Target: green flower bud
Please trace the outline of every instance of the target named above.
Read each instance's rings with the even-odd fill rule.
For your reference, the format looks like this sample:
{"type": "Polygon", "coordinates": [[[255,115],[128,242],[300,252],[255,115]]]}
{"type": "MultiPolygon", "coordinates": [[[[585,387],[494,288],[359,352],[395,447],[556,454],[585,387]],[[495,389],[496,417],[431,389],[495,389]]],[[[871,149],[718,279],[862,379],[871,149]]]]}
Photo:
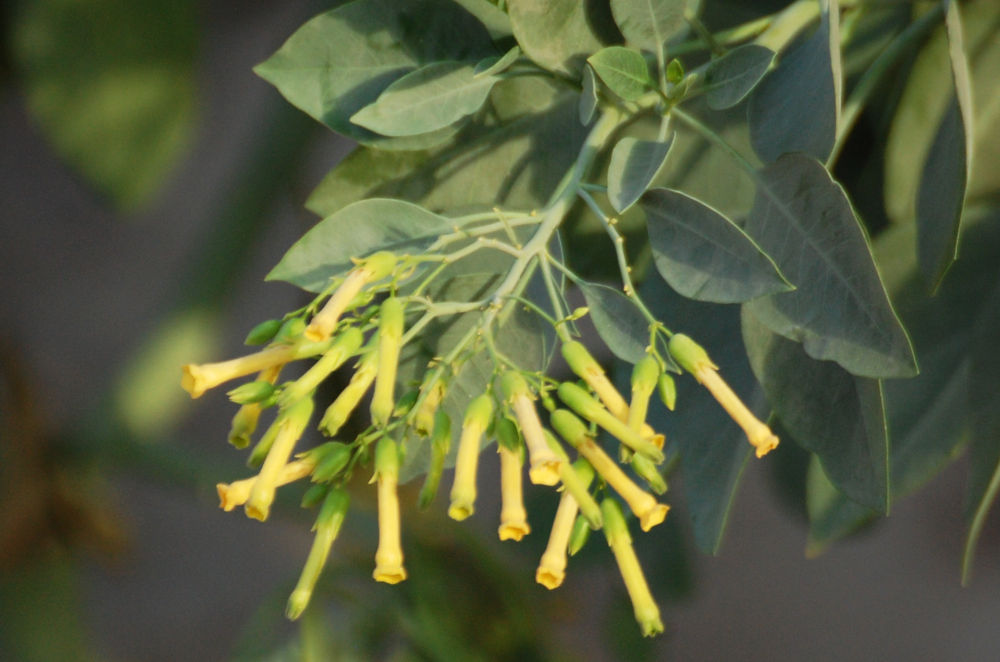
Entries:
{"type": "Polygon", "coordinates": [[[498,444],[512,451],[522,452],[523,446],[523,441],[518,431],[516,423],[508,417],[502,416],[496,424],[494,432],[497,438],[498,444]]]}
{"type": "Polygon", "coordinates": [[[256,429],[261,411],[261,406],[258,404],[249,404],[240,407],[232,420],[228,438],[229,443],[237,449],[241,449],[245,448],[249,445],[251,437],[256,429]]]}
{"type": "Polygon", "coordinates": [[[316,465],[312,475],[312,482],[328,482],[337,476],[349,463],[352,453],[352,448],[346,444],[339,442],[327,442],[316,449],[318,452],[316,465]]]}
{"type": "Polygon", "coordinates": [[[431,456],[430,465],[418,497],[418,507],[425,510],[433,501],[437,493],[446,458],[450,449],[451,441],[451,425],[450,418],[446,412],[437,410],[430,444],[431,456]]]}
{"type": "Polygon", "coordinates": [[[354,374],[349,383],[329,406],[325,412],[318,426],[319,430],[328,437],[335,436],[340,429],[348,420],[375,379],[377,368],[377,354],[373,351],[369,351],[361,359],[354,374]]]}
{"type": "Polygon", "coordinates": [[[243,405],[257,403],[264,401],[271,397],[277,388],[272,383],[265,380],[258,380],[243,384],[240,386],[227,392],[227,395],[232,402],[243,405]]]}
{"type": "Polygon", "coordinates": [[[716,370],[717,366],[710,359],[705,349],[689,337],[683,334],[674,334],[668,344],[669,353],[683,369],[693,374],[697,373],[707,368],[716,370]]]}
{"type": "Polygon", "coordinates": [[[376,375],[374,392],[370,410],[373,423],[378,426],[383,426],[388,423],[394,408],[394,390],[404,324],[404,305],[399,299],[392,297],[383,302],[380,307],[380,313],[378,343],[378,371],[376,375]]]}
{"type": "Polygon", "coordinates": [[[324,501],[313,529],[316,535],[299,580],[288,601],[286,609],[286,616],[293,621],[299,617],[310,602],[313,591],[328,557],[332,545],[339,533],[349,505],[349,496],[344,490],[336,488],[330,490],[324,501]]]}
{"type": "Polygon", "coordinates": [[[433,431],[435,420],[435,415],[443,399],[445,392],[445,385],[442,379],[436,379],[431,385],[425,384],[421,386],[420,393],[426,393],[420,406],[415,415],[414,422],[414,426],[418,434],[422,436],[427,436],[433,431]]]}
{"type": "Polygon", "coordinates": [[[669,410],[673,411],[676,403],[676,385],[671,375],[664,373],[660,375],[657,385],[660,399],[669,410]]]}
{"type": "Polygon", "coordinates": [[[301,500],[300,505],[303,508],[311,508],[321,503],[326,496],[330,488],[329,484],[323,483],[318,483],[310,486],[306,491],[301,500]]]}
{"type": "Polygon", "coordinates": [[[640,454],[634,454],[631,459],[631,465],[636,474],[642,478],[656,494],[662,494],[666,492],[668,487],[666,482],[656,465],[648,458],[640,454]]]}
{"type": "Polygon", "coordinates": [[[246,337],[244,344],[249,345],[263,345],[268,343],[273,339],[280,329],[282,325],[281,320],[275,319],[272,319],[261,322],[252,328],[246,337]]]}
{"type": "Polygon", "coordinates": [[[282,323],[273,337],[273,342],[283,344],[292,342],[301,337],[306,328],[305,320],[300,317],[293,317],[282,323]]]}
{"type": "Polygon", "coordinates": [[[678,59],[674,58],[667,64],[666,75],[668,82],[675,84],[679,84],[684,78],[685,74],[683,65],[678,59]]]}
{"type": "Polygon", "coordinates": [[[592,529],[590,524],[584,516],[580,514],[574,523],[570,536],[568,546],[568,552],[570,556],[575,556],[586,543],[589,538],[590,533],[592,529]]]}
{"type": "Polygon", "coordinates": [[[395,255],[391,252],[387,251],[380,251],[358,261],[358,268],[364,269],[367,273],[366,282],[374,282],[382,279],[390,275],[395,269],[397,260],[395,255]]]}
{"type": "Polygon", "coordinates": [[[392,413],[393,417],[403,417],[411,411],[419,396],[419,390],[413,389],[403,394],[397,401],[392,413]]]}

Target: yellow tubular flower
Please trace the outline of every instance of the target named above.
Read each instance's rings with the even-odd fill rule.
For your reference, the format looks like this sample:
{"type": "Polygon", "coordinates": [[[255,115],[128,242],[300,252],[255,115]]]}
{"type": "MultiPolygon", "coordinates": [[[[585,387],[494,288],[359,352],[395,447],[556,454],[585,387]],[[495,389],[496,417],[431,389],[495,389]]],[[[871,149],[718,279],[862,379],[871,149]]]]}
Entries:
{"type": "Polygon", "coordinates": [[[617,418],[624,421],[628,419],[628,406],[622,396],[607,377],[603,369],[582,343],[572,341],[563,344],[561,348],[562,355],[573,372],[587,383],[594,391],[610,412],[617,418]]]}
{"type": "Polygon", "coordinates": [[[352,270],[320,311],[314,316],[305,330],[304,335],[308,340],[319,342],[329,338],[342,313],[367,284],[378,280],[390,274],[395,267],[395,256],[386,252],[379,252],[362,261],[352,270]]]}
{"type": "Polygon", "coordinates": [[[299,579],[287,602],[286,615],[291,620],[297,619],[309,604],[316,584],[328,557],[332,546],[339,533],[349,505],[349,496],[343,489],[332,488],[325,498],[313,529],[316,533],[313,543],[299,579]]]}
{"type": "Polygon", "coordinates": [[[739,426],[743,429],[749,441],[756,448],[756,455],[759,459],[779,444],[779,438],[750,411],[717,372],[718,368],[711,360],[704,349],[690,338],[682,334],[676,334],[671,337],[668,350],[680,366],[692,374],[698,382],[706,388],[739,426]]]}
{"type": "Polygon", "coordinates": [[[493,412],[492,398],[487,394],[482,394],[470,402],[466,409],[456,457],[454,480],[450,496],[449,517],[458,521],[464,520],[473,514],[476,495],[476,480],[481,441],[486,430],[493,412]]]}
{"type": "Polygon", "coordinates": [[[552,415],[551,421],[554,429],[577,448],[578,452],[591,464],[596,472],[623,498],[640,521],[641,528],[646,532],[664,520],[669,509],[667,505],[658,503],[654,497],[634,483],[622,470],[615,461],[604,452],[587,433],[586,426],[567,410],[556,410],[552,415]]]}
{"type": "Polygon", "coordinates": [[[377,444],[375,452],[375,472],[377,484],[378,508],[379,541],[375,557],[375,569],[372,577],[377,581],[391,584],[395,584],[405,580],[407,575],[403,565],[403,555],[400,538],[400,512],[397,490],[399,465],[398,450],[395,442],[384,437],[377,444]]]}
{"type": "Polygon", "coordinates": [[[360,361],[349,383],[329,406],[326,410],[318,426],[320,431],[327,436],[332,437],[337,433],[357,407],[374,380],[377,369],[377,352],[369,351],[360,361]]]}
{"type": "Polygon", "coordinates": [[[542,426],[531,397],[530,391],[524,379],[517,373],[509,371],[502,376],[501,385],[505,396],[512,406],[529,454],[529,479],[533,484],[544,485],[556,485],[559,481],[559,466],[562,461],[546,442],[542,426]]]}
{"type": "Polygon", "coordinates": [[[552,447],[558,450],[563,458],[563,462],[560,466],[559,472],[563,490],[573,496],[582,514],[592,529],[596,530],[602,527],[602,519],[599,506],[589,491],[589,486],[594,476],[594,469],[584,458],[580,458],[575,462],[570,464],[564,452],[562,452],[557,439],[546,429],[546,437],[552,447]]]}
{"type": "Polygon", "coordinates": [[[226,361],[207,364],[188,364],[183,367],[181,386],[194,398],[198,398],[206,391],[227,381],[280,365],[296,358],[296,349],[291,346],[278,346],[226,361]]]}
{"type": "Polygon", "coordinates": [[[578,504],[571,494],[567,490],[561,496],[550,532],[548,543],[536,570],[536,582],[551,590],[560,586],[564,580],[567,563],[567,549],[578,511],[578,504]]]}
{"type": "Polygon", "coordinates": [[[561,383],[558,389],[559,398],[581,416],[604,429],[634,451],[645,454],[656,462],[662,462],[664,458],[662,451],[655,443],[629,428],[627,424],[615,417],[590,396],[584,389],[573,383],[561,383]]]}
{"type": "MultiPolygon", "coordinates": [[[[216,487],[220,502],[219,507],[228,512],[246,503],[253,486],[259,478],[255,476],[230,483],[218,483],[216,487]]],[[[310,475],[315,466],[313,461],[306,459],[290,462],[282,467],[277,479],[278,486],[290,483],[310,475]]]]}
{"type": "Polygon", "coordinates": [[[287,464],[295,445],[307,426],[313,410],[313,402],[311,398],[302,398],[279,416],[280,420],[276,421],[277,432],[246,502],[245,511],[248,517],[262,521],[267,519],[281,472],[287,464]]]}
{"type": "Polygon", "coordinates": [[[664,628],[661,619],[659,609],[653,598],[632,545],[632,541],[620,508],[615,500],[607,497],[601,505],[605,523],[604,531],[615,558],[633,606],[635,616],[644,636],[651,636],[663,632],[664,628]]]}
{"type": "Polygon", "coordinates": [[[512,450],[498,443],[498,451],[500,458],[501,490],[502,503],[498,533],[500,540],[512,540],[519,541],[526,535],[530,533],[530,527],[527,521],[527,515],[523,501],[522,469],[523,465],[522,450],[512,450]]]}
{"type": "Polygon", "coordinates": [[[386,300],[381,304],[380,311],[378,342],[378,365],[373,396],[370,408],[372,422],[378,426],[384,426],[391,416],[395,406],[394,391],[404,325],[404,304],[398,299],[393,297],[386,300]]]}
{"type": "Polygon", "coordinates": [[[421,389],[422,395],[426,389],[423,402],[415,414],[414,422],[414,426],[418,434],[422,436],[429,436],[433,430],[436,412],[443,398],[445,391],[445,383],[440,379],[436,379],[430,386],[424,385],[421,389]]]}

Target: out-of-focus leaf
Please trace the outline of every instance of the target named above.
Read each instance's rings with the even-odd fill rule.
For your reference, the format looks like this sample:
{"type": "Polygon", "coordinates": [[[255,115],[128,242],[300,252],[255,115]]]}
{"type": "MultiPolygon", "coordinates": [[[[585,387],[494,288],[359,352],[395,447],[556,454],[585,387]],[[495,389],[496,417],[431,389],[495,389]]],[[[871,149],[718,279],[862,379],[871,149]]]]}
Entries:
{"type": "Polygon", "coordinates": [[[351,268],[351,258],[364,256],[379,250],[391,250],[400,253],[416,253],[430,245],[441,233],[449,231],[455,222],[408,202],[389,199],[367,199],[350,205],[321,221],[296,242],[268,275],[266,279],[286,281],[310,291],[318,292],[328,285],[331,278],[351,268]]]}
{"type": "Polygon", "coordinates": [[[833,360],[853,374],[869,377],[906,377],[916,374],[916,366],[910,342],[890,303],[873,260],[867,239],[842,188],[832,179],[826,169],[813,158],[803,154],[786,154],[759,172],[757,198],[744,228],[773,260],[797,290],[755,300],[749,304],[755,317],[779,334],[802,343],[808,355],[821,360],[833,360]]]}
{"type": "Polygon", "coordinates": [[[773,262],[748,235],[730,220],[705,204],[683,193],[667,189],[653,189],[642,198],[654,261],[662,277],[683,296],[720,303],[738,303],[761,296],[794,289],[782,276],[773,262]]]}
{"type": "Polygon", "coordinates": [[[619,214],[623,213],[634,204],[651,185],[666,162],[673,143],[673,135],[664,141],[646,141],[627,136],[621,139],[613,149],[607,175],[608,197],[612,206],[619,214]]]}
{"type": "Polygon", "coordinates": [[[775,53],[766,47],[755,44],[746,44],[730,51],[721,57],[710,62],[705,66],[703,87],[706,91],[706,103],[711,109],[720,110],[734,106],[740,102],[754,89],[770,67],[775,57],[775,53]]]}
{"type": "Polygon", "coordinates": [[[489,75],[477,75],[473,65],[462,62],[436,62],[422,67],[396,80],[372,103],[364,107],[350,118],[353,123],[386,136],[409,136],[427,133],[449,126],[460,119],[477,111],[482,106],[497,78],[489,75]]]}
{"type": "Polygon", "coordinates": [[[133,210],[151,198],[190,141],[195,113],[196,99],[195,65],[198,43],[198,26],[194,4],[188,0],[137,2],[125,0],[41,0],[21,3],[22,10],[15,16],[12,45],[14,60],[20,71],[30,111],[58,153],[88,181],[123,210],[133,210]]]}
{"type": "Polygon", "coordinates": [[[662,48],[670,38],[688,27],[684,16],[688,3],[684,0],[611,0],[610,7],[615,21],[625,37],[631,45],[656,53],[662,48]]]}
{"type": "Polygon", "coordinates": [[[833,362],[814,360],[808,356],[799,344],[773,333],[753,315],[747,304],[743,309],[742,322],[744,342],[751,365],[783,425],[799,444],[819,457],[826,473],[839,489],[856,501],[881,512],[887,512],[889,504],[888,477],[888,443],[882,387],[878,380],[854,376],[833,362]]]}
{"type": "Polygon", "coordinates": [[[521,50],[519,46],[515,45],[508,50],[504,55],[498,58],[494,57],[487,58],[476,64],[475,71],[475,77],[479,77],[494,76],[504,72],[514,64],[521,55],[521,50]]]}
{"type": "Polygon", "coordinates": [[[636,363],[644,357],[650,339],[649,322],[633,300],[616,289],[602,285],[590,283],[582,283],[580,288],[585,298],[593,322],[598,334],[614,355],[628,363],[636,363]]]}
{"type": "Polygon", "coordinates": [[[644,57],[637,51],[621,46],[609,46],[590,56],[587,61],[609,90],[624,100],[629,101],[636,101],[657,86],[651,77],[644,57]]]}
{"type": "Polygon", "coordinates": [[[580,123],[585,126],[589,125],[594,116],[598,101],[597,84],[595,75],[593,69],[588,66],[584,66],[582,74],[582,89],[579,104],[579,115],[580,123]]]}
{"type": "Polygon", "coordinates": [[[416,0],[405,2],[390,0],[355,0],[315,17],[303,25],[267,60],[256,67],[255,72],[276,87],[289,102],[339,133],[367,143],[380,143],[378,136],[350,122],[350,117],[377,98],[393,82],[420,66],[441,61],[475,61],[496,53],[486,28],[473,16],[455,3],[445,0],[416,0]]]}
{"type": "Polygon", "coordinates": [[[809,38],[794,45],[787,52],[780,55],[777,68],[770,72],[757,86],[750,98],[748,121],[754,150],[764,163],[773,161],[784,153],[803,152],[824,161],[830,153],[836,138],[841,96],[839,34],[839,15],[836,0],[829,0],[819,27],[809,38]]]}
{"type": "Polygon", "coordinates": [[[344,207],[365,197],[375,187],[408,174],[427,161],[431,153],[427,151],[410,151],[398,152],[358,147],[325,176],[318,186],[311,193],[305,204],[306,208],[321,217],[330,216],[344,207]]]}
{"type": "MultiPolygon", "coordinates": [[[[669,412],[657,402],[651,406],[649,422],[657,430],[666,434],[669,452],[680,452],[685,498],[691,517],[695,543],[701,551],[711,554],[718,552],[741,475],[752,450],[743,432],[725,413],[707,391],[688,376],[677,377],[677,411],[669,412]]],[[[758,416],[766,417],[768,409],[747,361],[740,333],[738,306],[703,303],[681,297],[653,273],[639,290],[653,314],[674,330],[689,335],[706,348],[729,385],[758,416]]]]}
{"type": "Polygon", "coordinates": [[[531,59],[543,67],[557,72],[576,76],[584,65],[584,60],[605,45],[602,36],[597,31],[597,26],[602,26],[607,10],[599,11],[599,3],[581,2],[577,0],[508,0],[507,6],[514,34],[520,46],[531,59]]]}
{"type": "Polygon", "coordinates": [[[512,36],[512,29],[509,16],[489,0],[454,0],[480,21],[487,29],[492,39],[499,40],[512,36]]]}

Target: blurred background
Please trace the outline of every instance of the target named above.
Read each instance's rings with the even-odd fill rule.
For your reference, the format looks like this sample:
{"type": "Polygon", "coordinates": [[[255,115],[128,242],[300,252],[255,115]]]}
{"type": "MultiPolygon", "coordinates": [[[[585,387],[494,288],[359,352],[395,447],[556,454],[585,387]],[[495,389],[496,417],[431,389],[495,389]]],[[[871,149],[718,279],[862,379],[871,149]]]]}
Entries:
{"type": "MultiPolygon", "coordinates": [[[[965,466],[959,461],[920,493],[897,504],[890,518],[813,560],[805,559],[806,520],[771,487],[773,466],[750,463],[719,556],[700,556],[688,542],[681,488],[669,493],[676,510],[661,531],[635,539],[664,612],[666,634],[642,642],[607,548],[598,540],[572,561],[565,586],[551,594],[532,580],[547,526],[520,546],[497,542],[491,503],[470,524],[447,521],[441,501],[430,513],[405,513],[411,580],[397,588],[368,580],[376,538],[371,506],[361,494],[331,561],[319,602],[299,624],[285,622],[282,607],[309,548],[311,516],[290,497],[265,526],[217,508],[214,483],[246,476],[243,458],[224,443],[232,408],[220,392],[192,402],[178,386],[181,363],[239,354],[246,330],[303,303],[294,287],[262,279],[291,243],[317,220],[301,204],[322,177],[352,147],[288,105],[251,70],[328,2],[36,0],[5,5],[0,96],[0,495],[0,659],[137,661],[257,659],[1000,660],[1000,557],[996,521],[986,528],[972,585],[959,587],[965,466]]],[[[551,494],[530,493],[534,521],[544,523],[556,507],[551,494]]],[[[496,472],[496,459],[487,453],[487,472],[496,472]]]]}

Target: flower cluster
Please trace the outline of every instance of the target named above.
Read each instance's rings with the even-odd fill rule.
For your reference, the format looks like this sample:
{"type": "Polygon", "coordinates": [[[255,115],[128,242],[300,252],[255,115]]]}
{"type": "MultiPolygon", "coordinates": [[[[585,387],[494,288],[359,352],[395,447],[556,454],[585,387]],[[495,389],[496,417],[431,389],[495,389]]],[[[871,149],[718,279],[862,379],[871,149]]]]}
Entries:
{"type": "MultiPolygon", "coordinates": [[[[663,522],[670,507],[657,498],[668,489],[659,467],[664,460],[664,437],[646,422],[650,400],[656,391],[669,409],[674,409],[674,383],[653,346],[632,372],[630,397],[627,401],[584,345],[564,336],[560,352],[578,380],[557,382],[539,373],[519,370],[510,360],[497,361],[483,392],[464,402],[448,389],[457,368],[437,360],[417,388],[399,396],[397,370],[407,337],[407,317],[418,298],[402,294],[397,286],[407,269],[393,254],[384,252],[365,258],[307,308],[253,329],[247,342],[267,345],[263,350],[227,362],[184,366],[182,385],[194,397],[231,379],[256,374],[255,379],[228,392],[239,406],[229,437],[231,444],[248,447],[264,410],[274,407],[276,414],[250,453],[249,465],[258,468],[257,476],[218,486],[220,505],[226,512],[242,505],[248,517],[267,520],[277,487],[308,477],[313,484],[304,497],[303,505],[319,505],[314,542],[299,581],[288,602],[287,615],[296,619],[309,603],[315,585],[348,510],[347,482],[356,470],[372,464],[377,491],[379,538],[374,560],[374,580],[394,584],[406,580],[397,485],[408,447],[417,441],[428,446],[431,457],[417,502],[424,508],[434,500],[448,459],[455,463],[447,514],[462,521],[476,511],[478,459],[486,441],[496,441],[500,460],[500,539],[518,541],[531,532],[523,497],[524,464],[531,484],[558,487],[561,497],[535,580],[550,590],[562,585],[569,557],[583,546],[590,531],[602,529],[619,567],[643,634],[652,635],[663,630],[660,614],[637,559],[620,502],[625,504],[645,532],[663,522]],[[348,383],[321,415],[317,429],[332,440],[295,455],[296,447],[313,416],[317,389],[332,373],[354,359],[354,371],[348,383]],[[349,442],[336,439],[370,391],[370,425],[349,442]],[[317,359],[297,380],[278,383],[285,364],[305,358],[317,359]],[[620,446],[614,458],[597,439],[602,432],[620,446]]],[[[705,386],[743,429],[760,457],[776,446],[779,439],[750,412],[722,380],[705,350],[685,335],[673,334],[667,344],[672,359],[705,386]]]]}

